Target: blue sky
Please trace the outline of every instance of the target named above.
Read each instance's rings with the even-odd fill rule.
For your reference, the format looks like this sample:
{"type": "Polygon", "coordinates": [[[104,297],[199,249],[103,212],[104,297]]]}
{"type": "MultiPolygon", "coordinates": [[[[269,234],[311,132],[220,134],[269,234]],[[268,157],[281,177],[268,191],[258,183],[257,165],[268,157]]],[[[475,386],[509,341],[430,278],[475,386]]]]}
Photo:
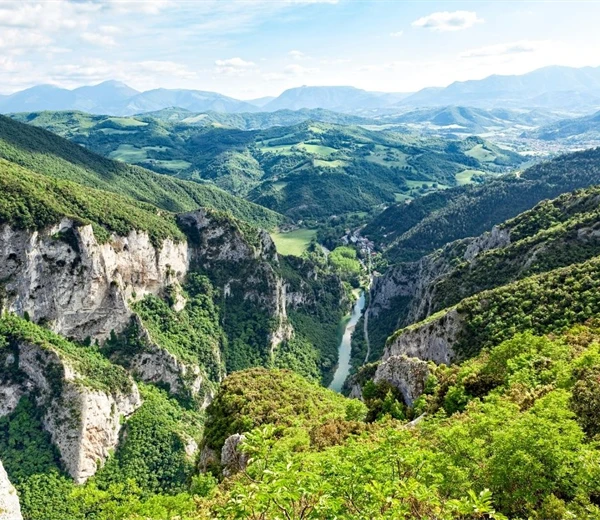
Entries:
{"type": "Polygon", "coordinates": [[[518,1],[464,2],[373,0],[0,0],[0,92],[5,94],[37,84],[48,83],[70,88],[116,78],[140,90],[162,87],[210,90],[245,99],[277,94],[290,87],[302,85],[350,85],[371,90],[406,92],[429,86],[444,86],[456,80],[477,79],[493,74],[521,74],[547,65],[600,66],[600,33],[596,27],[600,16],[600,2],[538,2],[518,1]]]}

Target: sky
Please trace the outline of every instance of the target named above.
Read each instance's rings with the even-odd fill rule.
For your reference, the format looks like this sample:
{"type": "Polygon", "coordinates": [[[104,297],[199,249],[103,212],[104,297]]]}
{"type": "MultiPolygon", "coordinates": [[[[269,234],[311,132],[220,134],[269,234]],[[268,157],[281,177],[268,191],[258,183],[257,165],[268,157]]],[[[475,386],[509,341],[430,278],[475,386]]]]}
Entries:
{"type": "Polygon", "coordinates": [[[0,94],[7,94],[39,84],[51,84],[67,88],[96,84],[106,80],[120,80],[137,89],[178,88],[214,91],[244,100],[277,95],[286,89],[303,85],[348,85],[369,90],[410,93],[429,86],[445,86],[457,80],[480,79],[493,74],[521,74],[547,65],[600,66],[600,31],[596,30],[600,14],[600,1],[511,1],[287,0],[0,0],[0,94]]]}

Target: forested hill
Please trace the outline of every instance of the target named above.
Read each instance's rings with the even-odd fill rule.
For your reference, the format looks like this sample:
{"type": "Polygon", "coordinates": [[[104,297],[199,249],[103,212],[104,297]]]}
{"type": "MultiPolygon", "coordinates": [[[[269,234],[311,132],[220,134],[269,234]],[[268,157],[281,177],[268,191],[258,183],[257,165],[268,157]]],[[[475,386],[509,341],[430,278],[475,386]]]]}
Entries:
{"type": "Polygon", "coordinates": [[[181,180],[160,175],[136,166],[132,166],[102,157],[82,147],[43,129],[17,122],[5,116],[0,116],[0,157],[45,176],[72,181],[87,186],[129,196],[140,201],[150,203],[160,208],[173,212],[189,211],[202,207],[212,208],[229,212],[234,216],[251,224],[269,229],[283,221],[284,217],[265,208],[235,197],[212,185],[181,180]]]}
{"type": "Polygon", "coordinates": [[[294,219],[321,218],[347,213],[368,211],[382,204],[388,204],[439,189],[474,182],[481,182],[488,176],[508,171],[525,161],[521,156],[478,138],[471,138],[460,141],[420,138],[414,135],[370,130],[360,127],[308,121],[289,126],[250,131],[216,125],[200,126],[193,121],[171,122],[150,117],[120,118],[90,115],[79,112],[42,112],[16,115],[19,120],[51,130],[107,157],[142,166],[167,175],[199,181],[209,181],[233,194],[239,195],[294,219]]]}
{"type": "Polygon", "coordinates": [[[493,226],[530,208],[542,200],[555,197],[561,194],[578,188],[590,186],[600,183],[600,148],[560,156],[550,161],[531,167],[518,175],[510,174],[478,186],[464,186],[424,196],[407,203],[393,205],[372,221],[363,231],[364,235],[372,239],[383,250],[391,263],[416,260],[451,241],[471,236],[477,236],[493,226]]]}

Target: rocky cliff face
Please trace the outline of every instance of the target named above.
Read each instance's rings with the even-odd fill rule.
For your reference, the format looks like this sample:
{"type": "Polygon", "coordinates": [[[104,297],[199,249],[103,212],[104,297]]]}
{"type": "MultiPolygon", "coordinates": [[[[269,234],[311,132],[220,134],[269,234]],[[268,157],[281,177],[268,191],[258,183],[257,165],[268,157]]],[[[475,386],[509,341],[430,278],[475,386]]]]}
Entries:
{"type": "Polygon", "coordinates": [[[377,383],[384,381],[399,389],[404,399],[405,404],[412,406],[414,402],[424,391],[426,381],[429,375],[429,371],[428,364],[420,359],[408,357],[404,355],[395,355],[389,357],[378,366],[373,381],[377,383]]]}
{"type": "Polygon", "coordinates": [[[457,263],[464,262],[474,262],[479,255],[492,249],[503,248],[510,245],[510,230],[496,226],[491,231],[478,237],[456,241],[416,262],[400,264],[392,268],[383,276],[374,278],[370,293],[370,302],[368,310],[370,327],[380,327],[378,320],[380,316],[389,321],[389,313],[393,314],[396,330],[425,319],[439,309],[436,285],[452,273],[457,263]]]}
{"type": "Polygon", "coordinates": [[[428,361],[432,361],[438,364],[449,364],[458,358],[452,346],[457,342],[463,324],[460,314],[454,309],[435,315],[425,322],[400,330],[387,341],[383,356],[384,361],[393,356],[398,356],[402,355],[428,361]]]}
{"type": "Polygon", "coordinates": [[[274,243],[267,232],[248,228],[240,229],[240,223],[211,212],[200,210],[180,215],[178,221],[190,238],[190,258],[193,266],[205,272],[217,273],[216,279],[225,298],[238,298],[255,304],[269,315],[273,322],[271,333],[268,339],[271,352],[280,343],[291,337],[293,331],[287,320],[286,305],[286,286],[277,272],[278,258],[274,243]]]}
{"type": "MultiPolygon", "coordinates": [[[[76,370],[63,353],[46,344],[42,345],[22,341],[13,345],[11,351],[1,353],[0,360],[8,373],[16,374],[13,382],[5,382],[3,389],[13,394],[10,402],[16,406],[21,395],[30,394],[44,411],[43,424],[59,451],[65,468],[75,481],[81,483],[91,477],[117,445],[122,419],[132,414],[141,404],[139,391],[131,378],[123,388],[102,388],[76,370]]],[[[12,409],[5,406],[4,413],[10,413],[12,409]]],[[[126,375],[122,370],[122,379],[126,381],[126,375]]]]}
{"type": "Polygon", "coordinates": [[[19,501],[16,490],[10,482],[2,464],[0,460],[0,520],[22,520],[22,518],[19,501]]]}
{"type": "Polygon", "coordinates": [[[58,226],[42,231],[18,231],[5,224],[0,230],[0,278],[4,286],[3,308],[22,316],[27,314],[33,322],[44,323],[57,333],[81,341],[87,338],[103,341],[114,331],[118,334],[126,327],[132,314],[128,301],[141,298],[148,294],[158,294],[168,285],[183,278],[188,271],[189,255],[187,244],[165,240],[160,248],[155,247],[147,234],[133,231],[127,237],[113,236],[108,243],[99,243],[91,226],[77,226],[72,220],[64,219],[58,226]]]}
{"type": "MultiPolygon", "coordinates": [[[[65,217],[59,225],[40,231],[17,230],[7,225],[0,227],[0,302],[3,310],[20,316],[80,343],[97,342],[102,346],[106,340],[127,332],[134,323],[142,347],[128,352],[115,351],[112,358],[143,381],[167,386],[173,394],[199,395],[199,405],[205,407],[211,402],[215,385],[223,374],[211,382],[200,363],[185,362],[153,338],[133,309],[134,303],[149,295],[161,297],[176,294],[171,308],[179,313],[187,303],[178,289],[191,271],[206,273],[225,300],[251,304],[267,317],[270,330],[263,349],[272,354],[278,344],[290,338],[294,332],[287,318],[287,287],[280,274],[276,249],[269,235],[217,213],[201,210],[179,216],[179,224],[189,237],[187,241],[177,242],[167,239],[157,247],[146,233],[132,231],[127,237],[112,235],[107,242],[99,242],[91,225],[80,225],[65,217]]],[[[59,451],[66,470],[78,482],[83,482],[95,473],[118,443],[121,421],[142,405],[138,389],[130,378],[128,388],[110,388],[97,384],[62,352],[47,345],[21,340],[8,350],[0,350],[0,366],[20,374],[19,378],[0,377],[0,417],[13,411],[23,395],[31,395],[44,410],[43,423],[59,451]]],[[[222,366],[222,352],[214,352],[215,364],[222,366]]]]}

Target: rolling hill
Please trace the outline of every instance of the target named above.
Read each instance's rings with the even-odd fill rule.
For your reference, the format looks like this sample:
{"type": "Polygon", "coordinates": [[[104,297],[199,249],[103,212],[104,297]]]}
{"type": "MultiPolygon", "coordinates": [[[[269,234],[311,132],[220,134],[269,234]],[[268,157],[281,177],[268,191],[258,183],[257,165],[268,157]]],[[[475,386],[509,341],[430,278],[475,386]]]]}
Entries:
{"type": "Polygon", "coordinates": [[[396,204],[387,209],[366,226],[363,233],[377,244],[392,262],[414,261],[453,240],[479,235],[488,229],[532,207],[542,200],[555,197],[566,192],[600,183],[600,148],[565,155],[529,168],[518,175],[511,174],[498,178],[479,186],[465,186],[430,194],[407,203],[396,204]]]}
{"type": "Polygon", "coordinates": [[[51,130],[105,156],[142,166],[164,174],[191,180],[208,180],[228,191],[296,219],[320,218],[343,213],[368,211],[376,206],[410,198],[436,189],[481,181],[486,175],[502,173],[522,163],[523,157],[477,138],[454,141],[439,139],[423,139],[410,135],[368,130],[364,128],[306,121],[292,126],[249,131],[213,126],[168,122],[148,117],[122,118],[96,116],[75,112],[42,112],[16,115],[19,120],[51,130]]]}
{"type": "Polygon", "coordinates": [[[591,115],[577,118],[561,120],[552,124],[545,125],[536,130],[523,133],[524,137],[540,139],[546,141],[557,141],[564,140],[572,142],[587,142],[600,140],[600,111],[591,115]]]}
{"type": "Polygon", "coordinates": [[[377,118],[378,123],[393,124],[407,124],[439,131],[456,134],[478,134],[516,127],[538,127],[561,119],[561,115],[545,110],[515,110],[498,108],[490,109],[485,109],[466,106],[448,106],[439,108],[423,108],[410,111],[400,115],[381,116],[377,118]]]}
{"type": "Polygon", "coordinates": [[[253,224],[271,229],[284,220],[282,216],[259,206],[233,196],[212,185],[180,180],[157,174],[139,167],[129,165],[102,157],[86,149],[43,129],[21,123],[0,115],[0,157],[33,172],[55,178],[72,181],[94,188],[129,196],[139,201],[153,204],[158,207],[173,212],[189,211],[202,206],[227,211],[241,219],[253,224]]]}

